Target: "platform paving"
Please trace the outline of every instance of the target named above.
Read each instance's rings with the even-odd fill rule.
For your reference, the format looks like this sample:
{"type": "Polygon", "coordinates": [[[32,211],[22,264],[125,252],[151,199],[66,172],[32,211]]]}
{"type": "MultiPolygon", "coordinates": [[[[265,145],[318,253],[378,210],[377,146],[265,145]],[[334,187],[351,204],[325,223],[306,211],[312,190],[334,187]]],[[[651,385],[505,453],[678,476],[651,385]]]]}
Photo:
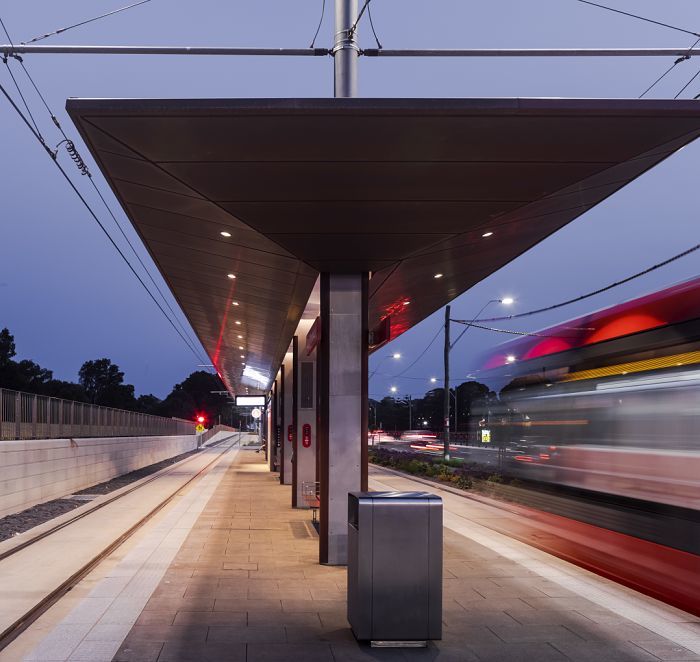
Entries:
{"type": "MultiPolygon", "coordinates": [[[[318,540],[308,511],[290,509],[290,486],[280,486],[276,475],[269,473],[262,454],[249,450],[227,453],[203,480],[187,489],[142,536],[142,540],[97,579],[69,613],[55,621],[51,628],[32,635],[39,643],[28,656],[13,657],[0,653],[0,659],[41,661],[140,662],[238,661],[253,662],[336,662],[414,660],[438,661],[477,660],[544,662],[551,660],[598,661],[700,660],[700,619],[617,585],[488,528],[497,519],[514,515],[509,510],[434,487],[445,501],[443,639],[422,650],[378,650],[356,642],[346,620],[346,568],[318,565],[318,540]]],[[[426,489],[412,478],[372,467],[369,480],[371,489],[426,489]]]]}
{"type": "MultiPolygon", "coordinates": [[[[586,598],[518,562],[449,528],[445,529],[443,640],[424,650],[377,650],[355,641],[346,619],[346,569],[318,565],[318,542],[307,511],[290,509],[290,487],[279,485],[276,476],[268,472],[259,453],[241,452],[227,471],[114,658],[118,662],[177,662],[226,660],[252,662],[302,661],[307,662],[351,662],[363,660],[483,660],[545,662],[550,660],[611,661],[700,660],[694,651],[586,598]]],[[[699,619],[671,610],[689,634],[688,642],[696,648],[692,632],[700,633],[699,619]]],[[[375,472],[372,480],[394,480],[375,472]]]]}

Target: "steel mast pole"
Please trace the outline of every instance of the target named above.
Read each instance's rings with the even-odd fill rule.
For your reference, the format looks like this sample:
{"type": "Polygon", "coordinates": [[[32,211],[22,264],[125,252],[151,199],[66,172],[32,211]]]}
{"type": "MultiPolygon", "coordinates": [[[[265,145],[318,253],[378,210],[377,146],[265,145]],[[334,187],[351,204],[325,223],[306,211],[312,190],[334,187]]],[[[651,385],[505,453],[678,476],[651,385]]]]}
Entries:
{"type": "Polygon", "coordinates": [[[358,9],[358,0],[335,0],[335,28],[334,45],[331,52],[334,57],[334,97],[339,98],[357,97],[357,73],[360,51],[356,38],[357,30],[350,31],[357,19],[358,9]]]}
{"type": "Polygon", "coordinates": [[[445,308],[444,337],[444,410],[443,414],[444,422],[444,439],[443,456],[445,460],[450,460],[450,411],[449,364],[450,342],[450,312],[451,308],[449,304],[445,308]]]}

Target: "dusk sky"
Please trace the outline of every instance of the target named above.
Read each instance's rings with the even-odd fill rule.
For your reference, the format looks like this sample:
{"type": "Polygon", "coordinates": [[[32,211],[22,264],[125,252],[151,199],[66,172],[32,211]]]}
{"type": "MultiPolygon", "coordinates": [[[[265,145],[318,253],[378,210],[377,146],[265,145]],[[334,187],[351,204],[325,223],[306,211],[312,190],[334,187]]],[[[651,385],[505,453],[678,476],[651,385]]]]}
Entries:
{"type": "MultiPolygon", "coordinates": [[[[119,365],[138,394],[151,392],[161,397],[197,367],[197,360],[158,310],[6,101],[0,98],[1,173],[0,180],[0,323],[15,335],[19,358],[30,358],[53,370],[56,378],[76,380],[78,368],[86,360],[107,356],[119,365]]],[[[700,143],[692,144],[452,302],[454,318],[470,318],[490,299],[512,296],[517,302],[507,311],[493,303],[487,314],[527,311],[581,294],[632,274],[698,243],[697,200],[700,143]]],[[[90,167],[95,180],[155,276],[156,271],[64,111],[66,97],[332,97],[333,75],[331,58],[26,55],[25,64],[90,167]]],[[[690,47],[696,37],[599,9],[575,0],[496,0],[478,3],[461,0],[373,0],[371,13],[382,44],[388,48],[690,47]]],[[[636,98],[673,63],[674,58],[528,59],[361,59],[359,93],[367,97],[600,97],[636,98]]],[[[223,46],[308,47],[318,23],[322,0],[235,2],[155,0],[40,43],[223,46]]],[[[370,370],[392,352],[401,352],[401,360],[386,359],[370,383],[370,397],[383,397],[396,384],[399,395],[422,395],[442,373],[442,347],[440,337],[403,379],[392,378],[415,359],[443,323],[441,310],[371,357],[370,370]]],[[[699,274],[698,254],[693,254],[653,273],[579,304],[500,326],[528,332],[661,288],[699,274]]],[[[119,2],[58,2],[44,0],[4,4],[0,15],[16,43],[121,6],[119,2]]],[[[607,0],[606,4],[691,30],[700,30],[700,8],[696,0],[607,0]]],[[[508,339],[500,334],[470,328],[453,353],[453,377],[466,376],[481,352],[508,339]]],[[[679,64],[647,97],[672,99],[700,68],[700,57],[679,64]]],[[[111,218],[64,152],[59,157],[121,246],[111,218]]],[[[51,147],[61,139],[35,94],[26,98],[51,147]]],[[[333,2],[329,0],[317,46],[331,46],[333,2]]],[[[364,19],[360,31],[361,46],[376,46],[364,19]]],[[[680,96],[687,99],[700,93],[700,75],[680,96]]],[[[0,82],[11,92],[15,91],[6,67],[0,64],[0,82]]],[[[30,88],[16,62],[10,65],[26,91],[30,88]]]]}

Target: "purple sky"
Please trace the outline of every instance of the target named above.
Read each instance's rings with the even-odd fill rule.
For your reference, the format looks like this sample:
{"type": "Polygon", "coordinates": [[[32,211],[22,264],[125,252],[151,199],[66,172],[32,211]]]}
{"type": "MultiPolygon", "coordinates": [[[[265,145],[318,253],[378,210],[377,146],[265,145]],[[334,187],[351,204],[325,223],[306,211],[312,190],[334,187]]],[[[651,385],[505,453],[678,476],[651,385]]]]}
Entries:
{"type": "MultiPolygon", "coordinates": [[[[64,379],[75,379],[83,361],[106,356],[118,363],[138,392],[164,395],[196,367],[197,361],[159,312],[3,99],[0,105],[2,160],[0,183],[0,324],[15,333],[20,358],[32,358],[64,379]]],[[[489,298],[515,296],[514,312],[528,310],[594,289],[655,263],[698,242],[696,198],[700,143],[685,149],[454,301],[454,317],[470,318],[489,298]]],[[[373,0],[374,23],[384,47],[684,47],[692,45],[693,37],[597,9],[572,0],[502,0],[479,4],[458,0],[373,0]]],[[[333,95],[331,59],[74,56],[26,56],[25,62],[71,138],[77,134],[63,109],[66,97],[325,97],[333,95]]],[[[673,62],[656,58],[581,60],[366,59],[360,62],[360,91],[363,96],[409,97],[526,96],[636,97],[673,62]]],[[[308,47],[319,17],[322,1],[192,2],[156,0],[42,43],[270,46],[308,47]]],[[[400,394],[420,394],[430,387],[429,376],[441,374],[440,338],[408,375],[422,379],[391,379],[421,352],[442,322],[438,312],[371,358],[371,369],[387,354],[402,352],[401,361],[386,360],[370,385],[370,395],[381,398],[395,384],[400,394]]],[[[17,42],[120,6],[120,2],[57,2],[8,3],[0,15],[17,42]]],[[[698,258],[695,254],[657,272],[581,304],[507,325],[517,330],[533,330],[698,275],[698,258]]],[[[693,30],[700,24],[697,1],[609,0],[610,5],[693,30]]],[[[453,374],[466,375],[478,353],[504,340],[504,336],[471,328],[453,352],[453,374]]],[[[694,58],[677,67],[649,97],[673,97],[700,67],[694,58]]],[[[61,140],[34,95],[28,95],[29,104],[52,146],[61,140]]],[[[316,45],[329,46],[332,34],[332,0],[327,0],[326,18],[316,45]]],[[[76,179],[111,230],[106,212],[76,172],[76,179]]],[[[127,221],[91,162],[97,183],[123,222],[127,221]]],[[[689,99],[700,92],[700,76],[682,95],[689,99]]],[[[363,46],[375,45],[364,23],[359,35],[363,46]]],[[[13,89],[6,67],[0,66],[0,82],[13,89]]]]}

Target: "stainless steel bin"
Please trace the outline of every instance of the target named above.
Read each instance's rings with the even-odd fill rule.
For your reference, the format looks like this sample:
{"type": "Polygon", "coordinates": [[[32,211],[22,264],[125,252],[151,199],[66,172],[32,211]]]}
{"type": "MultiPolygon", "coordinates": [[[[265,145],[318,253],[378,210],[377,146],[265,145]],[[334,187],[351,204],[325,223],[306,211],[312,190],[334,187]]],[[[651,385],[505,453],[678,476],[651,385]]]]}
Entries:
{"type": "Polygon", "coordinates": [[[357,639],[371,641],[376,644],[392,645],[440,639],[442,620],[442,499],[427,492],[352,492],[348,496],[348,620],[357,639]]]}

